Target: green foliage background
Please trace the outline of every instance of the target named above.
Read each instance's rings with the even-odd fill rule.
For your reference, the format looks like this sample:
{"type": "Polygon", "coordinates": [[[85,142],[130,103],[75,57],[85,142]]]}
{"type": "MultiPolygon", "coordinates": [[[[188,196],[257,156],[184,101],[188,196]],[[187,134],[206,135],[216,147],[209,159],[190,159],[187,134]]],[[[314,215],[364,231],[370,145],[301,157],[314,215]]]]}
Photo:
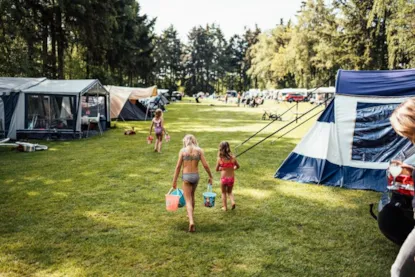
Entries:
{"type": "Polygon", "coordinates": [[[87,0],[83,1],[55,0],[16,1],[12,0],[1,0],[0,5],[0,76],[25,76],[30,77],[45,76],[53,79],[98,78],[105,84],[137,86],[148,86],[155,85],[172,90],[183,90],[190,95],[200,91],[222,93],[228,90],[244,91],[253,88],[269,89],[291,87],[315,87],[336,73],[337,69],[369,70],[414,68],[415,64],[415,3],[411,0],[334,0],[330,2],[322,0],[308,0],[303,2],[295,21],[276,20],[276,26],[273,30],[246,29],[244,34],[235,35],[227,39],[218,25],[195,26],[189,33],[187,42],[181,41],[173,25],[158,35],[153,30],[156,19],[140,14],[140,1],[129,0],[109,1],[87,0]]]}

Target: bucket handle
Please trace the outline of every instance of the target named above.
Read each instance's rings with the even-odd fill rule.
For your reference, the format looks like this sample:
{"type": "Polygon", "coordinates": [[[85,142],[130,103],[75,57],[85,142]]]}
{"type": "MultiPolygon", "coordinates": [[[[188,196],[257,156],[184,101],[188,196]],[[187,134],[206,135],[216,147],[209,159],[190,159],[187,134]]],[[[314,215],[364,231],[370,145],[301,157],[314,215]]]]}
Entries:
{"type": "Polygon", "coordinates": [[[212,186],[213,185],[209,184],[207,186],[207,192],[212,192],[212,186]]]}
{"type": "MultiPolygon", "coordinates": [[[[169,194],[173,191],[173,187],[171,187],[167,194],[167,195],[171,195],[169,194]]],[[[184,194],[178,189],[174,189],[176,190],[182,195],[184,194]]]]}
{"type": "Polygon", "coordinates": [[[171,195],[170,194],[173,189],[173,187],[171,187],[167,194],[167,195],[171,195]]]}

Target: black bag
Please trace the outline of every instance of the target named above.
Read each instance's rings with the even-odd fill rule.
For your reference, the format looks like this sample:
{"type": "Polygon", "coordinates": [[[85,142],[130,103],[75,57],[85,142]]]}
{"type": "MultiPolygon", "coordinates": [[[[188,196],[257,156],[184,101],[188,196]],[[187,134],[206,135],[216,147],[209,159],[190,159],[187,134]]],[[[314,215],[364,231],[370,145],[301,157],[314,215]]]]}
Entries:
{"type": "Polygon", "coordinates": [[[412,196],[403,195],[396,193],[392,193],[391,199],[390,203],[386,204],[383,208],[379,213],[377,219],[379,228],[384,235],[390,240],[398,245],[402,245],[405,240],[409,234],[414,228],[415,224],[414,215],[412,207],[412,196]]]}

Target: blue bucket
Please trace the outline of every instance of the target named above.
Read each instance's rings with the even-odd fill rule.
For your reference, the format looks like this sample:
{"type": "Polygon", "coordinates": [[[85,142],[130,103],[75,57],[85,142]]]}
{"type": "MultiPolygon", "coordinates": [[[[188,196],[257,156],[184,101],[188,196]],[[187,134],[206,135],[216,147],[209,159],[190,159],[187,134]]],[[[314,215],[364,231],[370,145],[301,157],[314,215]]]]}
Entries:
{"type": "Polygon", "coordinates": [[[204,206],[207,207],[214,207],[215,203],[216,193],[212,192],[212,185],[210,184],[208,184],[207,190],[208,191],[203,193],[204,202],[204,206]]]}
{"type": "Polygon", "coordinates": [[[183,190],[179,189],[177,189],[173,191],[169,194],[173,195],[177,195],[180,196],[179,203],[179,207],[184,207],[186,204],[185,198],[184,197],[183,190]]]}

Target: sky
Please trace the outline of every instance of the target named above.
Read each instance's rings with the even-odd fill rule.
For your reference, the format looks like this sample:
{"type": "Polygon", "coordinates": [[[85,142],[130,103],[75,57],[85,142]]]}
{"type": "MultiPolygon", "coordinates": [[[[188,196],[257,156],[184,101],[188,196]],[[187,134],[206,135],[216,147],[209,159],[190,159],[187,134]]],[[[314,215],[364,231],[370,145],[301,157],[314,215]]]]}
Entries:
{"type": "Polygon", "coordinates": [[[138,0],[141,7],[140,14],[146,13],[150,18],[157,17],[155,30],[158,35],[172,24],[178,30],[180,37],[185,40],[189,32],[194,26],[205,25],[208,23],[215,23],[219,25],[227,38],[235,34],[244,34],[244,26],[254,28],[256,23],[261,30],[266,30],[274,28],[279,22],[282,17],[286,23],[290,19],[295,19],[296,12],[300,9],[302,0],[138,0]]]}

